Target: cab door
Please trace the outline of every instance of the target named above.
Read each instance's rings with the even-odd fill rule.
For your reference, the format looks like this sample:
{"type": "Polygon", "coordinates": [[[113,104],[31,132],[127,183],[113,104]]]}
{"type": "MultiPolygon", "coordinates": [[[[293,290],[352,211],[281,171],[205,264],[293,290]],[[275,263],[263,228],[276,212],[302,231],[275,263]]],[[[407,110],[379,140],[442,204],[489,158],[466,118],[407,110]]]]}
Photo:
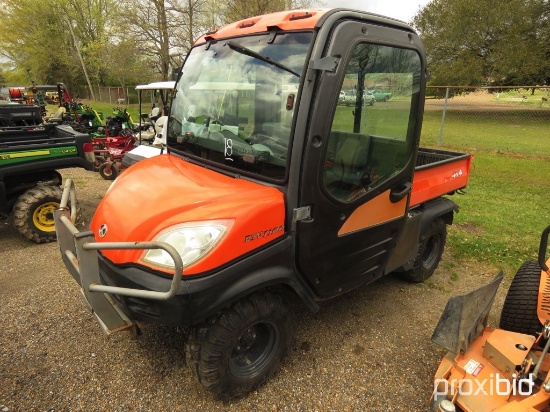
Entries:
{"type": "Polygon", "coordinates": [[[297,223],[297,260],[299,268],[319,296],[325,298],[342,293],[359,285],[373,281],[383,275],[385,267],[405,222],[411,190],[416,149],[420,132],[425,77],[420,41],[415,44],[415,34],[397,29],[350,20],[341,22],[334,28],[325,56],[339,56],[339,62],[335,72],[325,71],[319,74],[309,116],[310,120],[303,159],[299,207],[310,211],[310,217],[297,223]],[[388,101],[376,102],[371,94],[375,88],[392,94],[388,101]],[[355,96],[353,103],[349,104],[349,95],[355,96]]]}

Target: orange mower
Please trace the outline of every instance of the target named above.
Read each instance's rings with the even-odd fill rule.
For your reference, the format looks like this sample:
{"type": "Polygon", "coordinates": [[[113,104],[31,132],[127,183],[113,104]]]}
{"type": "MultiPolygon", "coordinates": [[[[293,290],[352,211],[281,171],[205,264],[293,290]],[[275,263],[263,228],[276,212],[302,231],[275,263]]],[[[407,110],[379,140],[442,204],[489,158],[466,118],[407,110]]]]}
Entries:
{"type": "Polygon", "coordinates": [[[549,225],[542,233],[537,261],[527,261],[518,270],[511,284],[504,303],[498,329],[486,327],[488,315],[502,277],[502,272],[490,283],[468,294],[450,298],[432,336],[432,341],[449,351],[440,364],[434,379],[434,389],[431,406],[434,411],[451,412],[459,410],[475,412],[495,411],[504,412],[545,411],[550,403],[550,321],[550,259],[546,262],[546,254],[550,229],[549,225]]]}

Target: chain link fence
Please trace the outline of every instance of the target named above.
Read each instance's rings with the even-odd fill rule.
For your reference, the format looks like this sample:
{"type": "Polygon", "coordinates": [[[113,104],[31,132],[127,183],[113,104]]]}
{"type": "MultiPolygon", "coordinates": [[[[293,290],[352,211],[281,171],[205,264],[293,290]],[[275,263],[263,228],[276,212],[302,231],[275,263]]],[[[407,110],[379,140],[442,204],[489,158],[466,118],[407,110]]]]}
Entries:
{"type": "MultiPolygon", "coordinates": [[[[113,105],[123,105],[138,104],[138,94],[134,86],[128,87],[109,87],[95,86],[93,89],[93,94],[95,98],[95,101],[112,104],[113,105]]],[[[93,100],[89,87],[82,86],[75,89],[74,97],[80,100],[93,100]]]]}
{"type": "Polygon", "coordinates": [[[431,134],[437,133],[437,141],[438,145],[444,144],[445,136],[445,125],[451,121],[458,121],[464,124],[476,122],[479,126],[476,132],[480,135],[488,133],[494,122],[516,128],[526,126],[540,128],[542,135],[548,135],[550,122],[550,86],[499,87],[438,86],[436,87],[427,87],[424,120],[424,124],[432,124],[431,134]],[[435,131],[434,120],[439,120],[439,130],[435,131]],[[483,118],[480,123],[475,120],[483,118]]]}

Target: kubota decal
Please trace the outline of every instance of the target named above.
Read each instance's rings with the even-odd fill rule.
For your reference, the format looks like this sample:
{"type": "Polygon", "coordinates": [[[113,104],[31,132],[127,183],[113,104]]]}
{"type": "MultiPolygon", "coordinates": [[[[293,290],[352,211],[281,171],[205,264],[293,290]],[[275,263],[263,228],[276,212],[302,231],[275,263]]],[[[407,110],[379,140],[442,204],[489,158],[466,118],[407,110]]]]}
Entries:
{"type": "Polygon", "coordinates": [[[284,231],[284,226],[280,226],[276,227],[263,231],[248,235],[245,236],[245,243],[248,242],[273,235],[284,231]]]}
{"type": "Polygon", "coordinates": [[[106,224],[102,224],[99,229],[98,232],[99,236],[102,238],[107,234],[108,228],[106,224]]]}

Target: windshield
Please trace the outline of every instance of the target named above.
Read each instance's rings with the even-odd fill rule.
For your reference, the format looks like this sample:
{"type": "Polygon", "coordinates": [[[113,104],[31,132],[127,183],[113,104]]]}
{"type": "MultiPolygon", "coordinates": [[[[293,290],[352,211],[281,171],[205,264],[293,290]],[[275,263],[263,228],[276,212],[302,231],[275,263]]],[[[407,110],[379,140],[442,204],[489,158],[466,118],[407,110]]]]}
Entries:
{"type": "Polygon", "coordinates": [[[185,63],[181,77],[177,83],[168,126],[168,145],[172,152],[203,159],[239,173],[250,173],[270,179],[281,180],[285,178],[289,155],[291,128],[301,74],[304,70],[307,55],[312,36],[312,32],[295,32],[273,35],[272,33],[205,44],[194,48],[185,63]]]}

